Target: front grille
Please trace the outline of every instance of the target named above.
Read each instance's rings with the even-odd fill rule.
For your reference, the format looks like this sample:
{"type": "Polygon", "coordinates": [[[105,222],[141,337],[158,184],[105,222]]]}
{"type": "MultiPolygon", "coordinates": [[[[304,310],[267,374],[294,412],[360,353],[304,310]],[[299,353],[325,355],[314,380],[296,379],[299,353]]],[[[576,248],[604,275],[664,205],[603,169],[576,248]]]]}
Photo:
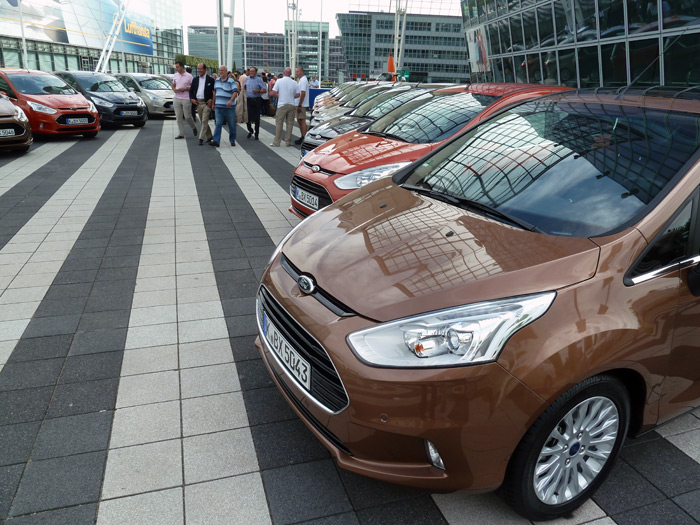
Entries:
{"type": "Polygon", "coordinates": [[[296,187],[318,197],[319,199],[319,209],[323,208],[329,205],[333,202],[327,190],[321,185],[304,178],[295,175],[292,180],[291,184],[292,188],[292,195],[294,195],[294,188],[296,187]]]}
{"type": "Polygon", "coordinates": [[[25,128],[16,123],[2,123],[4,124],[0,124],[0,129],[13,129],[15,133],[15,134],[10,137],[14,137],[13,138],[21,136],[25,134],[25,128]]]}
{"type": "Polygon", "coordinates": [[[76,113],[74,114],[62,115],[56,119],[56,122],[65,126],[67,123],[66,119],[81,118],[87,118],[88,124],[94,124],[95,120],[94,116],[88,113],[76,113]]]}
{"type": "Polygon", "coordinates": [[[132,118],[143,115],[143,108],[135,105],[131,106],[124,106],[119,106],[112,112],[115,117],[122,118],[132,118]],[[122,111],[136,111],[138,115],[130,115],[124,116],[119,113],[122,111]]]}
{"type": "MultiPolygon", "coordinates": [[[[321,168],[318,173],[320,173],[331,176],[337,174],[338,173],[330,170],[326,170],[321,168]]],[[[315,165],[308,162],[304,161],[304,165],[308,168],[311,169],[315,165]]]]}
{"type": "Polygon", "coordinates": [[[339,412],[347,406],[349,401],[343,385],[328,355],[321,345],[292,317],[277,302],[265,288],[261,286],[258,297],[261,306],[277,329],[282,333],[285,338],[303,358],[307,360],[311,368],[311,388],[310,395],[321,405],[331,412],[339,412]]]}
{"type": "Polygon", "coordinates": [[[164,104],[164,108],[168,109],[172,108],[173,104],[173,102],[169,101],[164,104]]]}

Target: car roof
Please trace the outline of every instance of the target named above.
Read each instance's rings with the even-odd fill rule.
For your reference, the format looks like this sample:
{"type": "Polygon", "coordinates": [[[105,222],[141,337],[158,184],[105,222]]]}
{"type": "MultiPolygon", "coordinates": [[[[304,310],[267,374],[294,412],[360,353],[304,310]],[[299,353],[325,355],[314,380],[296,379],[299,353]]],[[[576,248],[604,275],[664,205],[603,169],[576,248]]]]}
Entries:
{"type": "Polygon", "coordinates": [[[553,85],[518,83],[474,83],[436,90],[435,93],[463,92],[500,97],[523,92],[532,91],[549,92],[570,91],[571,88],[553,85]]]}
{"type": "Polygon", "coordinates": [[[76,76],[83,76],[101,74],[109,76],[114,76],[113,74],[109,73],[98,72],[90,71],[59,71],[53,73],[58,74],[68,74],[76,76]]]}
{"type": "Polygon", "coordinates": [[[35,70],[16,68],[2,68],[0,71],[7,74],[20,74],[18,73],[25,74],[53,74],[50,72],[35,70]]]}

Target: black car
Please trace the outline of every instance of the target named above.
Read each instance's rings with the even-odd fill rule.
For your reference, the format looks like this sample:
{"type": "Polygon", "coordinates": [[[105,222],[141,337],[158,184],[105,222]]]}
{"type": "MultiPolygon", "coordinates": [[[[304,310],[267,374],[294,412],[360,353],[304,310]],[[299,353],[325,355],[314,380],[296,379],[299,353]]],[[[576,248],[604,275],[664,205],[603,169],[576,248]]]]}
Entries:
{"type": "Polygon", "coordinates": [[[54,74],[60,77],[94,103],[98,110],[102,124],[132,124],[136,127],[142,127],[148,119],[146,107],[142,100],[135,94],[129,91],[119,80],[108,74],[84,71],[54,72],[54,74]]]}

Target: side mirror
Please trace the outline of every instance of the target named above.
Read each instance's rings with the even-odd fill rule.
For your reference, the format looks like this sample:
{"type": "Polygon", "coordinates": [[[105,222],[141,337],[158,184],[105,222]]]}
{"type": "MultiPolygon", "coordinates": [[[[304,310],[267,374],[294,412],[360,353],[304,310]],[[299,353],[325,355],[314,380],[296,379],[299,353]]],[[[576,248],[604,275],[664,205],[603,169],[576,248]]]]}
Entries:
{"type": "Polygon", "coordinates": [[[697,264],[689,270],[688,275],[688,288],[692,295],[696,297],[700,297],[700,264],[697,264]]]}

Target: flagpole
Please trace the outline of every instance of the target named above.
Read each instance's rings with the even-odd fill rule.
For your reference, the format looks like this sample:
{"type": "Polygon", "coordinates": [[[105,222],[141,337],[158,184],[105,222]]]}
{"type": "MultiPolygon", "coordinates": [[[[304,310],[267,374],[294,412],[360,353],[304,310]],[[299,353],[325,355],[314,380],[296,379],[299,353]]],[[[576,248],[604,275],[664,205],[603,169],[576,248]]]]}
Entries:
{"type": "Polygon", "coordinates": [[[27,48],[26,43],[24,29],[23,17],[22,10],[22,0],[19,0],[18,3],[20,20],[23,51],[24,67],[25,69],[29,69],[28,64],[27,48]]]}

